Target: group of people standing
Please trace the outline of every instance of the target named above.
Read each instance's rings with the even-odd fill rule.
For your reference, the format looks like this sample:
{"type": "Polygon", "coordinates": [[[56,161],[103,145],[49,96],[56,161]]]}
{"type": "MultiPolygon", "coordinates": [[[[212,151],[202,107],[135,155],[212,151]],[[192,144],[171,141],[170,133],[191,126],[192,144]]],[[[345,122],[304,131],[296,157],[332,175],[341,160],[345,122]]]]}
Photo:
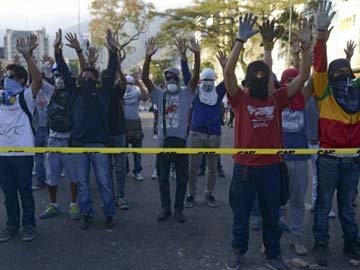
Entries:
{"type": "MultiPolygon", "coordinates": [[[[99,147],[142,147],[143,133],[139,111],[140,101],[151,99],[156,116],[154,132],[160,148],[221,148],[224,96],[228,101],[235,119],[234,132],[235,148],[347,148],[360,146],[360,80],[355,79],[349,59],[336,59],[328,65],[326,44],[331,31],[329,27],[334,14],[331,10],[331,2],[322,0],[314,17],[314,32],[307,18],[303,18],[298,31],[294,66],[285,70],[279,82],[272,70],[272,52],[276,38],[275,22],[266,20],[255,30],[257,18],[250,13],[240,18],[238,33],[230,55],[221,52],[216,56],[222,68],[222,75],[209,68],[201,69],[201,46],[193,36],[188,39],[178,38],[175,42],[181,57],[181,71],[175,66],[164,70],[164,88],[157,87],[150,78],[150,63],[157,50],[155,38],[150,38],[146,43],[146,53],[141,76],[124,75],[114,37],[109,29],[106,37],[109,54],[108,68],[100,72],[95,67],[97,56],[93,47],[89,49],[87,61],[75,35],[66,34],[67,45],[77,52],[82,72],[77,79],[73,77],[63,57],[61,28],[57,33],[54,45],[55,61],[45,57],[43,75],[31,55],[37,45],[35,36],[17,41],[17,48],[27,61],[28,72],[18,64],[7,65],[4,82],[1,88],[0,127],[0,146],[99,147]],[[239,86],[235,71],[239,56],[246,42],[259,32],[262,37],[264,59],[253,62],[248,65],[244,80],[239,86]],[[194,56],[194,68],[190,70],[187,57],[188,48],[194,56]],[[34,128],[34,108],[39,114],[39,128],[34,128]],[[216,85],[217,76],[225,79],[216,85]],[[28,84],[28,73],[32,81],[28,84]]],[[[308,251],[303,241],[303,229],[305,196],[308,189],[308,160],[312,158],[313,186],[312,200],[314,216],[313,233],[315,238],[313,255],[318,265],[326,265],[329,251],[329,217],[334,216],[331,203],[336,189],[339,217],[344,234],[343,252],[351,258],[360,259],[358,229],[353,208],[359,177],[359,155],[345,155],[327,154],[316,158],[305,155],[234,155],[234,166],[229,196],[229,201],[233,216],[233,252],[227,264],[228,269],[241,269],[248,249],[250,219],[256,217],[256,228],[262,228],[265,263],[269,269],[290,269],[281,258],[280,240],[284,227],[291,232],[291,244],[298,255],[307,255],[308,251]],[[284,221],[284,207],[288,203],[288,222],[284,221]],[[290,192],[284,198],[284,184],[290,192]]],[[[106,227],[110,229],[115,225],[115,205],[124,210],[129,208],[125,195],[125,177],[130,170],[126,154],[105,155],[97,153],[67,154],[49,153],[48,158],[48,175],[37,165],[38,187],[45,181],[48,187],[50,203],[40,215],[41,220],[61,214],[57,200],[57,187],[63,171],[70,182],[71,199],[69,213],[71,219],[82,219],[81,229],[87,230],[94,221],[95,212],[89,187],[90,165],[94,171],[97,185],[101,195],[106,227]]],[[[154,178],[158,178],[161,206],[157,221],[169,220],[173,212],[177,223],[185,222],[184,207],[194,208],[198,196],[197,177],[206,170],[205,199],[209,207],[217,207],[215,194],[216,178],[223,175],[219,154],[204,155],[157,154],[154,178]],[[171,206],[169,177],[173,166],[176,173],[175,205],[171,206]]],[[[0,242],[8,241],[18,232],[20,225],[20,206],[18,200],[18,191],[22,204],[23,241],[31,241],[36,237],[34,200],[31,187],[32,179],[33,154],[2,153],[0,157],[0,185],[5,197],[7,216],[6,228],[0,233],[0,242]]],[[[134,178],[139,181],[143,180],[140,154],[134,154],[134,178]]],[[[351,58],[354,45],[345,50],[351,58]]],[[[40,164],[43,157],[37,156],[35,164],[40,164]]]]}

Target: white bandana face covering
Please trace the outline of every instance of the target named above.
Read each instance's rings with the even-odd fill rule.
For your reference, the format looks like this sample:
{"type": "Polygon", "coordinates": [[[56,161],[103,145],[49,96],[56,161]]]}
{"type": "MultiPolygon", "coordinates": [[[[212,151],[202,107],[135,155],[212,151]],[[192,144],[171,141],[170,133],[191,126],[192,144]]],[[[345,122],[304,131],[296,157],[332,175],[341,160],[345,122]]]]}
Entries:
{"type": "Polygon", "coordinates": [[[202,103],[209,105],[215,105],[218,101],[218,94],[217,94],[214,81],[209,81],[211,80],[207,81],[201,81],[201,82],[199,86],[199,98],[202,103]]]}

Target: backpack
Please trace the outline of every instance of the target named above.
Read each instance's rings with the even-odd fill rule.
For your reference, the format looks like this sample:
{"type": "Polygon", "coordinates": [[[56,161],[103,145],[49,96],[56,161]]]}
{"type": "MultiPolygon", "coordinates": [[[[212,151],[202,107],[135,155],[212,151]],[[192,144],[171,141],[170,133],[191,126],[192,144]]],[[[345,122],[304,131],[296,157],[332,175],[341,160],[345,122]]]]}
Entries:
{"type": "Polygon", "coordinates": [[[73,107],[72,100],[71,96],[69,92],[65,90],[55,90],[55,91],[51,98],[47,109],[48,125],[50,129],[54,131],[63,133],[71,131],[73,123],[73,107]]]}
{"type": "Polygon", "coordinates": [[[32,115],[28,108],[29,107],[27,107],[24,95],[24,91],[19,94],[19,102],[20,106],[24,112],[27,116],[29,120],[33,134],[35,135],[38,129],[39,125],[39,117],[36,107],[33,114],[32,115]]]}

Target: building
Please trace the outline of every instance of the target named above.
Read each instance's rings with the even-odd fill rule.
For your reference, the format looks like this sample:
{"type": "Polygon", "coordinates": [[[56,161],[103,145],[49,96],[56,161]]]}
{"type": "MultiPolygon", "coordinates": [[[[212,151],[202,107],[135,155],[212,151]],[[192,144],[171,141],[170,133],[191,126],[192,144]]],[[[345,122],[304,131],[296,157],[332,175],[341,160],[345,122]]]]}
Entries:
{"type": "Polygon", "coordinates": [[[25,64],[25,59],[17,52],[16,47],[16,42],[19,37],[26,38],[33,34],[37,35],[38,41],[38,46],[34,52],[35,59],[40,60],[42,56],[49,53],[49,39],[44,28],[40,30],[30,31],[22,31],[7,29],[5,34],[4,41],[4,59],[9,62],[13,62],[16,55],[19,55],[21,64],[25,64]]]}

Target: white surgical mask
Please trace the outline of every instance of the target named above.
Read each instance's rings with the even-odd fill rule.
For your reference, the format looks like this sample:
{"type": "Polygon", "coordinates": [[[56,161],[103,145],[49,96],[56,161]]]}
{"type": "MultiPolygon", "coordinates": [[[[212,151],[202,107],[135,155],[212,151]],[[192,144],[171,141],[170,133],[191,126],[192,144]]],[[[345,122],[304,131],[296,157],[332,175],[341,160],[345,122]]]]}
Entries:
{"type": "Polygon", "coordinates": [[[170,93],[174,93],[178,91],[178,85],[173,83],[169,83],[171,84],[167,84],[167,89],[170,93]]]}
{"type": "Polygon", "coordinates": [[[63,79],[59,77],[55,79],[55,87],[58,91],[59,90],[65,89],[65,84],[63,79]]]}

